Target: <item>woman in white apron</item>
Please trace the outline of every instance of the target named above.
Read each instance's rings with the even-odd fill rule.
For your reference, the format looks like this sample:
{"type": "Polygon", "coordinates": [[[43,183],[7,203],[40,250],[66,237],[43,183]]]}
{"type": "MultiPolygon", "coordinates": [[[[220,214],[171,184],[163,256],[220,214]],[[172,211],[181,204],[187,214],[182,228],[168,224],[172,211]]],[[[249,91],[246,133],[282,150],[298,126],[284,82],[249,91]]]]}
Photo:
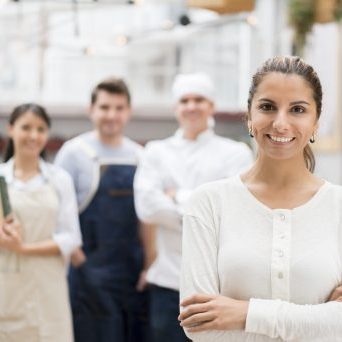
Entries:
{"type": "Polygon", "coordinates": [[[0,174],[5,176],[9,189],[9,196],[14,219],[8,218],[1,224],[0,231],[0,341],[13,342],[73,342],[71,318],[66,277],[66,262],[73,250],[81,244],[76,202],[73,185],[69,175],[57,167],[45,162],[41,157],[48,138],[50,120],[43,108],[35,104],[25,104],[15,108],[10,118],[9,125],[10,140],[5,153],[5,163],[0,166],[0,174]]]}

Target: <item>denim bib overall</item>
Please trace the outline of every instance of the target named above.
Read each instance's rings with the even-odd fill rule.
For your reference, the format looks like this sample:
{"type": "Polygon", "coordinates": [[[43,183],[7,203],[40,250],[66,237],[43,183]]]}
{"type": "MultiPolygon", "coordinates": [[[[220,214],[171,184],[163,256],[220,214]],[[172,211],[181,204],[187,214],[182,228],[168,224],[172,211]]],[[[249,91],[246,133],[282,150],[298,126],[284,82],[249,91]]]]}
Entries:
{"type": "Polygon", "coordinates": [[[78,268],[71,267],[69,275],[71,302],[74,320],[75,342],[123,342],[144,341],[144,329],[147,324],[145,308],[146,294],[138,293],[135,288],[138,278],[143,266],[143,257],[141,245],[139,240],[138,221],[135,211],[133,197],[133,181],[136,165],[127,163],[125,164],[118,160],[104,160],[96,159],[95,163],[98,171],[98,183],[96,191],[89,203],[80,215],[80,221],[83,240],[83,250],[87,258],[86,262],[78,268]]]}

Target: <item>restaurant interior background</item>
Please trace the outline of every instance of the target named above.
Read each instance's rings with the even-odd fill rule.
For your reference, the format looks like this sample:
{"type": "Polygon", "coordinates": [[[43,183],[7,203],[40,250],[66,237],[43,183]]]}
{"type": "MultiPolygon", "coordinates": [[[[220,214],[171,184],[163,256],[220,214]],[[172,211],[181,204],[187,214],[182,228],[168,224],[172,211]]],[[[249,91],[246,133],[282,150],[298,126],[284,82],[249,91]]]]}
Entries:
{"type": "Polygon", "coordinates": [[[102,79],[111,76],[121,76],[127,81],[133,96],[133,118],[127,129],[127,135],[141,143],[170,135],[176,127],[171,94],[171,87],[174,76],[180,72],[204,71],[212,77],[217,89],[216,131],[222,135],[245,141],[251,145],[243,119],[246,108],[248,90],[251,76],[262,62],[269,56],[299,54],[316,68],[323,84],[324,98],[321,128],[315,147],[317,158],[317,173],[328,180],[342,184],[342,20],[342,0],[114,0],[15,0],[0,0],[0,149],[3,149],[6,139],[6,124],[9,113],[14,106],[23,102],[34,101],[46,106],[53,119],[50,141],[48,147],[51,159],[64,140],[91,128],[87,112],[91,88],[102,79]]]}

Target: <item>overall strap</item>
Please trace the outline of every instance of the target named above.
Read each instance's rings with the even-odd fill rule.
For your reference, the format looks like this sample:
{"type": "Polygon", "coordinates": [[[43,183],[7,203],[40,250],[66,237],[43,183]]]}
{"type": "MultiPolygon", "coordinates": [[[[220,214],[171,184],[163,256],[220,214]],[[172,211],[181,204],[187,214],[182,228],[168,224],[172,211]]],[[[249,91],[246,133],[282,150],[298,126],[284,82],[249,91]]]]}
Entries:
{"type": "Polygon", "coordinates": [[[91,145],[86,142],[80,137],[78,137],[77,140],[77,142],[83,151],[90,159],[94,159],[94,160],[98,159],[98,157],[96,151],[91,145]]]}
{"type": "Polygon", "coordinates": [[[100,165],[98,156],[95,149],[83,139],[79,137],[77,141],[80,147],[87,156],[92,160],[93,168],[93,173],[92,171],[93,176],[91,182],[90,190],[88,194],[81,204],[79,206],[79,213],[83,212],[90,203],[92,200],[98,188],[100,180],[100,165]]]}

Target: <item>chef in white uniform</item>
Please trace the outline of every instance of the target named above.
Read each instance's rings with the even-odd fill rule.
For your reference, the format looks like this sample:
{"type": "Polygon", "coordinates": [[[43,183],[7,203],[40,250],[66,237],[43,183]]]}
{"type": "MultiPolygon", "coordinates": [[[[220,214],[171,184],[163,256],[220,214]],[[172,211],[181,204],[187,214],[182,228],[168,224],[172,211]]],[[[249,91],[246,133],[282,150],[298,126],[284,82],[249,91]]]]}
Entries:
{"type": "Polygon", "coordinates": [[[181,218],[184,203],[196,187],[204,183],[234,175],[249,167],[253,160],[251,151],[246,144],[216,135],[211,125],[213,121],[212,117],[215,111],[214,86],[211,80],[206,74],[201,73],[177,75],[173,87],[173,94],[177,119],[179,123],[179,128],[173,136],[163,140],[148,142],[139,164],[135,178],[135,203],[138,216],[144,222],[157,226],[157,258],[148,271],[147,278],[151,286],[151,304],[150,308],[152,329],[154,342],[169,342],[186,341],[185,335],[179,325],[177,318],[179,311],[179,280],[181,253],[181,218]]]}

